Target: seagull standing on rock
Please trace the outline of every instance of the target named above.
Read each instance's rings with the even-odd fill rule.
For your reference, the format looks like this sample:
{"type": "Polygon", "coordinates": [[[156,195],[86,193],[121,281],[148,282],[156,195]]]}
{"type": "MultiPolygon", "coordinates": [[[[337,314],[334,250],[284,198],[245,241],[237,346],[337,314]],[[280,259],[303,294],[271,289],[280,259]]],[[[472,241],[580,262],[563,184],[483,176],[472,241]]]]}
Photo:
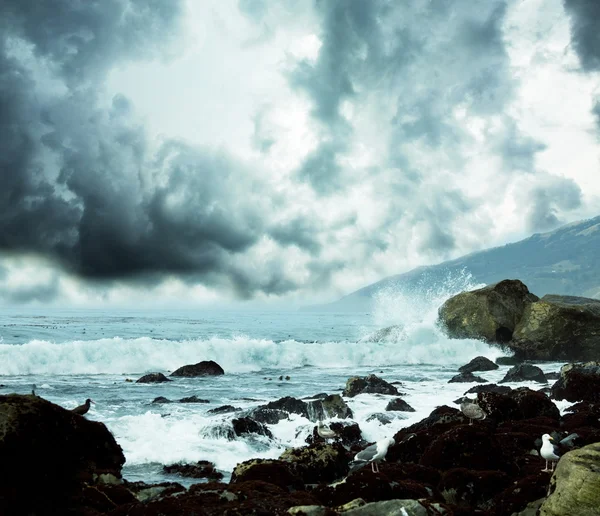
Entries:
{"type": "Polygon", "coordinates": [[[545,468],[540,471],[547,472],[554,471],[555,465],[559,460],[560,458],[568,449],[573,447],[573,440],[580,436],[574,433],[563,439],[556,445],[551,442],[555,440],[550,434],[544,434],[542,437],[542,445],[540,451],[540,455],[546,462],[545,468]],[[549,460],[553,466],[551,470],[548,469],[548,464],[549,460]]]}
{"type": "Polygon", "coordinates": [[[376,443],[367,447],[355,455],[354,462],[358,464],[363,465],[370,462],[373,473],[378,473],[379,471],[378,463],[385,459],[389,447],[395,444],[394,438],[384,438],[376,443]]]}
{"type": "Polygon", "coordinates": [[[86,399],[85,403],[71,410],[74,413],[80,415],[84,415],[89,411],[92,400],[90,399],[86,399]]]}
{"type": "Polygon", "coordinates": [[[461,412],[470,420],[469,425],[473,425],[473,420],[481,420],[485,419],[487,415],[483,409],[477,404],[471,401],[466,401],[460,404],[460,408],[461,412]]]}
{"type": "Polygon", "coordinates": [[[333,439],[337,437],[337,433],[327,426],[320,420],[318,422],[317,428],[317,432],[319,436],[326,440],[329,439],[333,439]]]}

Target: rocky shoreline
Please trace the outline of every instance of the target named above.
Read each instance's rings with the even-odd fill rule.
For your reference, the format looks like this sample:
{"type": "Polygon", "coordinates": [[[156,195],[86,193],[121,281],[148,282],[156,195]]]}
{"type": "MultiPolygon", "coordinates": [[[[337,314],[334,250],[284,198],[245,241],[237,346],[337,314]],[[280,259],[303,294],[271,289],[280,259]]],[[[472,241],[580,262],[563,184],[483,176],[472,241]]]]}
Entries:
{"type": "MultiPolygon", "coordinates": [[[[125,460],[120,446],[102,423],[90,421],[34,395],[0,395],[0,514],[74,514],[92,516],[259,514],[336,515],[472,515],[509,516],[577,514],[582,516],[596,514],[600,503],[600,363],[564,365],[559,379],[546,393],[524,387],[513,389],[505,385],[483,384],[468,390],[488,416],[481,421],[470,422],[456,407],[440,406],[423,420],[397,432],[378,473],[367,467],[351,471],[352,458],[367,445],[357,424],[346,420],[352,415],[343,399],[365,391],[390,397],[390,402],[402,399],[396,387],[374,375],[349,378],[343,396],[322,394],[317,403],[286,397],[237,416],[236,435],[268,432],[267,424],[296,413],[314,420],[333,417],[340,420],[330,425],[339,437],[326,440],[319,436],[316,426],[305,447],[288,449],[276,460],[255,459],[236,465],[229,483],[223,483],[210,463],[168,466],[171,473],[206,479],[188,489],[177,483],[148,484],[123,480],[120,472],[125,460]],[[559,439],[576,432],[575,449],[561,458],[554,474],[542,470],[545,464],[539,453],[543,433],[559,439]],[[551,396],[578,402],[561,416],[551,396]],[[563,513],[565,500],[575,512],[563,513]],[[588,489],[582,494],[581,483],[588,489]]],[[[470,372],[491,367],[479,357],[461,369],[470,372]]]]}

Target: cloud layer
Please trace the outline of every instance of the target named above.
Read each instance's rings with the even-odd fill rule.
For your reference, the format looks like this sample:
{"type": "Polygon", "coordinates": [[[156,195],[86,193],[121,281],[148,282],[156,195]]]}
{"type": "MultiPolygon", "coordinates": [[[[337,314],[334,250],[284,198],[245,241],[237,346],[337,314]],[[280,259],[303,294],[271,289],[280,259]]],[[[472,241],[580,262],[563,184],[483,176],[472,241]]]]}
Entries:
{"type": "Polygon", "coordinates": [[[591,188],[598,161],[598,139],[589,135],[594,123],[600,128],[598,92],[600,65],[599,6],[592,0],[540,0],[533,15],[523,3],[509,0],[422,0],[398,3],[381,0],[286,1],[276,4],[255,0],[202,4],[148,0],[113,0],[86,2],[5,0],[0,21],[0,251],[11,263],[0,267],[0,281],[6,301],[65,299],[65,292],[94,290],[104,297],[124,285],[143,291],[177,283],[181,292],[198,287],[242,298],[338,294],[416,265],[434,262],[594,214],[600,188],[591,188]],[[529,93],[544,74],[576,91],[587,91],[590,98],[567,113],[548,110],[542,96],[529,93]],[[38,266],[48,272],[38,284],[19,282],[14,256],[41,257],[38,266]],[[563,131],[582,145],[576,170],[558,164],[570,161],[563,131]],[[189,95],[158,95],[184,87],[189,95]],[[177,135],[152,128],[177,127],[177,135]]]}

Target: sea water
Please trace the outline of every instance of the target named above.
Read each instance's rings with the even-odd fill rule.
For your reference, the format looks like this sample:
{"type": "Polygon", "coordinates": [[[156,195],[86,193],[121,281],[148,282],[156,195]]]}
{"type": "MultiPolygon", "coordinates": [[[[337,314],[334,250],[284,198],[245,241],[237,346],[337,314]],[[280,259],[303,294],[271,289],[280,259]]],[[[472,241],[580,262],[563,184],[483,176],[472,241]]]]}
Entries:
{"type": "MultiPolygon", "coordinates": [[[[384,412],[390,396],[360,395],[347,400],[365,440],[374,442],[426,417],[437,405],[451,404],[472,385],[448,382],[459,367],[480,354],[493,360],[503,352],[476,340],[449,340],[436,325],[437,309],[446,297],[470,285],[455,282],[440,288],[409,293],[385,291],[376,296],[372,311],[361,313],[326,313],[279,310],[62,310],[43,308],[15,308],[0,310],[0,393],[30,393],[34,383],[38,395],[69,409],[89,398],[95,401],[86,417],[104,423],[114,435],[127,457],[123,475],[130,480],[191,482],[162,472],[163,465],[179,462],[212,461],[228,480],[235,465],[251,458],[277,458],[286,448],[304,445],[315,424],[303,417],[295,415],[270,427],[274,439],[256,435],[230,440],[231,420],[241,413],[211,414],[207,411],[226,404],[246,410],[286,396],[305,398],[319,393],[340,394],[350,376],[375,374],[390,382],[400,381],[402,396],[416,411],[411,413],[387,412],[391,424],[368,419],[372,414],[384,412]],[[226,375],[201,378],[179,378],[164,384],[139,384],[134,381],[147,372],[170,373],[178,367],[212,359],[222,366],[226,375]],[[194,395],[210,403],[152,404],[159,395],[174,400],[194,395]],[[391,323],[397,327],[376,340],[368,336],[391,323]]],[[[508,367],[478,374],[493,383],[501,380],[508,367]]],[[[561,364],[543,364],[544,371],[557,371],[561,364]]],[[[539,384],[519,383],[538,389],[539,384]]]]}

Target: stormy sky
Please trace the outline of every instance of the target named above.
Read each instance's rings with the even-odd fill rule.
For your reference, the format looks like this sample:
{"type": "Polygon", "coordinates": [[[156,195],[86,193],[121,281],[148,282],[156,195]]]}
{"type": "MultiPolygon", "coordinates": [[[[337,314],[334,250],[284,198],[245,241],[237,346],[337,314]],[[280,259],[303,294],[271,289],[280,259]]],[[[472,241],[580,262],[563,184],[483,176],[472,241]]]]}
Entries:
{"type": "Polygon", "coordinates": [[[597,215],[600,204],[600,3],[595,0],[419,0],[404,2],[387,0],[1,0],[0,5],[0,302],[86,305],[148,302],[215,303],[238,299],[287,301],[330,300],[390,275],[552,229],[564,223],[597,215]]]}

